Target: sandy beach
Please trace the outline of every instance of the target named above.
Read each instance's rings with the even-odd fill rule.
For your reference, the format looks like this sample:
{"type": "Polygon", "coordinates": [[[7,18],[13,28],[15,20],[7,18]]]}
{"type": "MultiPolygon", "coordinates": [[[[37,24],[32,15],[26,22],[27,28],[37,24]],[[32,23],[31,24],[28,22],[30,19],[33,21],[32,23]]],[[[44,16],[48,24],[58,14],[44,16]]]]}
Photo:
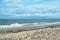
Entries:
{"type": "Polygon", "coordinates": [[[0,40],[60,40],[60,0],[0,0],[0,40]]]}
{"type": "Polygon", "coordinates": [[[57,28],[45,28],[36,30],[26,31],[19,32],[13,33],[0,33],[0,40],[60,40],[60,27],[55,27],[57,28]]]}

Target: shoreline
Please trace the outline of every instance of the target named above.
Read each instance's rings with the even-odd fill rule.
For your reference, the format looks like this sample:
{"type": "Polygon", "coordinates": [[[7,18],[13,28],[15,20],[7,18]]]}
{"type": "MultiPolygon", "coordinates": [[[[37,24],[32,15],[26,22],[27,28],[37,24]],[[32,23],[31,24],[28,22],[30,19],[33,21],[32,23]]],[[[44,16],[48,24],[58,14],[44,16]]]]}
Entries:
{"type": "MultiPolygon", "coordinates": [[[[21,26],[15,27],[10,27],[6,28],[8,27],[4,28],[0,28],[0,33],[5,33],[12,32],[12,33],[24,31],[28,31],[41,29],[47,28],[51,28],[60,27],[60,22],[55,22],[51,23],[43,23],[38,26],[37,27],[38,24],[33,25],[35,26],[31,25],[26,25],[19,27],[21,26]]],[[[18,25],[20,24],[15,24],[18,25]]]]}
{"type": "Polygon", "coordinates": [[[60,28],[60,25],[56,26],[50,26],[43,28],[41,28],[37,27],[39,28],[35,27],[37,28],[31,26],[29,27],[19,28],[21,27],[11,28],[0,28],[0,33],[14,33],[26,31],[38,30],[41,29],[53,28],[60,28]],[[26,28],[26,29],[25,30],[25,28],[26,28]],[[29,28],[30,28],[30,29],[29,30],[29,28]]]}
{"type": "Polygon", "coordinates": [[[4,33],[0,34],[0,40],[56,40],[60,39],[60,27],[55,27],[57,28],[45,28],[36,30],[26,31],[19,32],[13,33],[4,33]],[[1,35],[2,35],[2,36],[1,37],[1,35]]]}

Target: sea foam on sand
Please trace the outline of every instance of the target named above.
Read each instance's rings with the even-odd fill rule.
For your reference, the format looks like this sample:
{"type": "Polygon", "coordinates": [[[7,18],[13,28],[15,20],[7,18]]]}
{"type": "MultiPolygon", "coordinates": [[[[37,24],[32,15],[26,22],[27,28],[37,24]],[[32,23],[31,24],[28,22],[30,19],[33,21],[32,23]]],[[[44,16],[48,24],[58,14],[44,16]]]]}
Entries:
{"type": "Polygon", "coordinates": [[[0,25],[0,32],[16,32],[20,30],[22,31],[25,30],[34,30],[42,28],[45,28],[50,26],[54,27],[55,26],[60,26],[60,22],[58,22],[46,23],[42,22],[44,23],[29,23],[21,24],[17,23],[9,25],[0,25]]]}

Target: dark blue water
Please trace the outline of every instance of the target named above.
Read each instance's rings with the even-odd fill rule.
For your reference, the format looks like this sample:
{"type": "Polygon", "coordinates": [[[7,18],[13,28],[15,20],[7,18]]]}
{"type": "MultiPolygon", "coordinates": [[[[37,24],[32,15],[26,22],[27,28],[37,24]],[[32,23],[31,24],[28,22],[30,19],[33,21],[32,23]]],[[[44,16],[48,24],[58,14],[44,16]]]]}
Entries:
{"type": "Polygon", "coordinates": [[[21,23],[23,24],[24,23],[33,23],[44,22],[60,22],[60,20],[58,19],[0,19],[0,25],[8,25],[16,23],[22,24],[21,23]]]}

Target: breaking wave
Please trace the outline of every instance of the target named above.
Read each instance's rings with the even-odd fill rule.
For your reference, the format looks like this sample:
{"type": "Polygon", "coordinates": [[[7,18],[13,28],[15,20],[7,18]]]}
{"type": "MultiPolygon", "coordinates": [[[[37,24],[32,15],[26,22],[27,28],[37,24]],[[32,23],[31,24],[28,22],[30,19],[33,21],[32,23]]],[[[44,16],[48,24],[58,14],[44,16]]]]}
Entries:
{"type": "Polygon", "coordinates": [[[40,27],[44,27],[42,28],[49,26],[55,26],[53,25],[57,26],[55,25],[60,25],[60,22],[56,22],[48,23],[43,22],[41,23],[26,23],[22,24],[16,23],[8,25],[0,25],[0,28],[4,28],[15,27],[22,27],[27,26],[31,26],[34,27],[32,26],[40,27]]]}

